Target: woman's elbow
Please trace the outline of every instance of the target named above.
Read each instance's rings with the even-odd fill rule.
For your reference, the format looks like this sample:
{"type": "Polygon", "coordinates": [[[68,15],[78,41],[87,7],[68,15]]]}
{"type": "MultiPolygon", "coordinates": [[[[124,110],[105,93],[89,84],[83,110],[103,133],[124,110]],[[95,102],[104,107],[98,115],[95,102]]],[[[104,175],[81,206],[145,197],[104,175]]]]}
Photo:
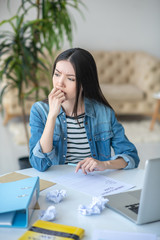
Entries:
{"type": "Polygon", "coordinates": [[[41,172],[42,172],[46,171],[49,167],[44,161],[43,159],[39,159],[38,157],[38,159],[34,156],[32,154],[32,157],[30,157],[30,163],[32,167],[41,172]]]}

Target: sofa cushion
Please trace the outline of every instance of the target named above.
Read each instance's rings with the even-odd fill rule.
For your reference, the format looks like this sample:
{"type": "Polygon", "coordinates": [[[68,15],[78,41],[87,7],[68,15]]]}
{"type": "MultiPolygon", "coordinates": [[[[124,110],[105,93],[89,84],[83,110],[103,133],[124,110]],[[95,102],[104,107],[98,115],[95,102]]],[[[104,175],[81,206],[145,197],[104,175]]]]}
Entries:
{"type": "Polygon", "coordinates": [[[135,86],[131,84],[109,84],[101,83],[100,86],[103,93],[107,99],[107,100],[118,101],[138,101],[143,99],[144,97],[144,92],[142,90],[135,86]]]}

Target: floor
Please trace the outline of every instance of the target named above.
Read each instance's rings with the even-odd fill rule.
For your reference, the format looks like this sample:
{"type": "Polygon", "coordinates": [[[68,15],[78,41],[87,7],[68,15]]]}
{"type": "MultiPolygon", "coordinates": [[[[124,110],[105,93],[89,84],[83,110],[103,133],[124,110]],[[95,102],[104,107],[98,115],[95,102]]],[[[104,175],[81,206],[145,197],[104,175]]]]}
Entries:
{"type": "MultiPolygon", "coordinates": [[[[21,145],[23,146],[17,145],[14,142],[13,137],[9,131],[8,128],[3,126],[3,120],[1,114],[0,115],[0,175],[10,172],[18,170],[21,168],[18,159],[24,157],[28,156],[28,151],[27,146],[21,145]]],[[[139,155],[141,161],[139,167],[143,169],[145,165],[145,161],[150,158],[155,158],[160,157],[160,143],[141,143],[143,144],[137,143],[139,144],[135,144],[137,148],[139,155]]]]}

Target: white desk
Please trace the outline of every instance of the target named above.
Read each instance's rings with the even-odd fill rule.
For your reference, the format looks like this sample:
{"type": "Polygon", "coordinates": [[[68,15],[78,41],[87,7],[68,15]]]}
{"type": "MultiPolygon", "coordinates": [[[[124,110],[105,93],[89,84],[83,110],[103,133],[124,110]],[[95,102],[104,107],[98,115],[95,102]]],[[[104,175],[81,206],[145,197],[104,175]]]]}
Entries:
{"type": "MultiPolygon", "coordinates": [[[[77,209],[79,204],[83,204],[87,205],[91,203],[92,197],[83,193],[61,186],[63,185],[56,184],[50,188],[40,192],[39,203],[41,210],[46,210],[50,203],[45,200],[46,192],[51,189],[66,189],[67,193],[67,197],[60,203],[55,205],[57,214],[56,220],[54,222],[68,225],[77,226],[85,229],[85,233],[84,240],[92,240],[92,233],[94,229],[98,229],[133,232],[144,233],[153,233],[157,235],[160,240],[160,221],[143,225],[137,225],[128,220],[124,217],[107,208],[106,207],[100,215],[88,216],[84,216],[78,213],[77,209]]],[[[142,188],[143,180],[144,170],[140,169],[135,169],[133,170],[123,170],[104,172],[100,173],[110,177],[135,185],[137,189],[142,188]]],[[[31,176],[38,176],[43,179],[49,180],[54,182],[54,177],[68,173],[74,171],[75,167],[71,166],[62,165],[58,166],[54,166],[49,169],[45,172],[39,172],[32,168],[19,171],[17,172],[31,176]]],[[[9,240],[17,240],[27,229],[1,228],[0,229],[0,239],[9,240]]],[[[31,226],[38,218],[40,210],[35,210],[30,221],[31,226]]]]}

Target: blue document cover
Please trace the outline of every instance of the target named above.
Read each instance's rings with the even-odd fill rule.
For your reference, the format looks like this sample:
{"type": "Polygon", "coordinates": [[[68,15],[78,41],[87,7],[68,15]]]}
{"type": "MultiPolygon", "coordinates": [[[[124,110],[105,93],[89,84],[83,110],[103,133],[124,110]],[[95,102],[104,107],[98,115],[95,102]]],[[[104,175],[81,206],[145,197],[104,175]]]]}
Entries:
{"type": "Polygon", "coordinates": [[[30,218],[33,212],[34,208],[39,196],[39,177],[32,177],[30,178],[29,178],[13,182],[5,183],[0,183],[0,227],[27,227],[29,223],[30,218]]]}

